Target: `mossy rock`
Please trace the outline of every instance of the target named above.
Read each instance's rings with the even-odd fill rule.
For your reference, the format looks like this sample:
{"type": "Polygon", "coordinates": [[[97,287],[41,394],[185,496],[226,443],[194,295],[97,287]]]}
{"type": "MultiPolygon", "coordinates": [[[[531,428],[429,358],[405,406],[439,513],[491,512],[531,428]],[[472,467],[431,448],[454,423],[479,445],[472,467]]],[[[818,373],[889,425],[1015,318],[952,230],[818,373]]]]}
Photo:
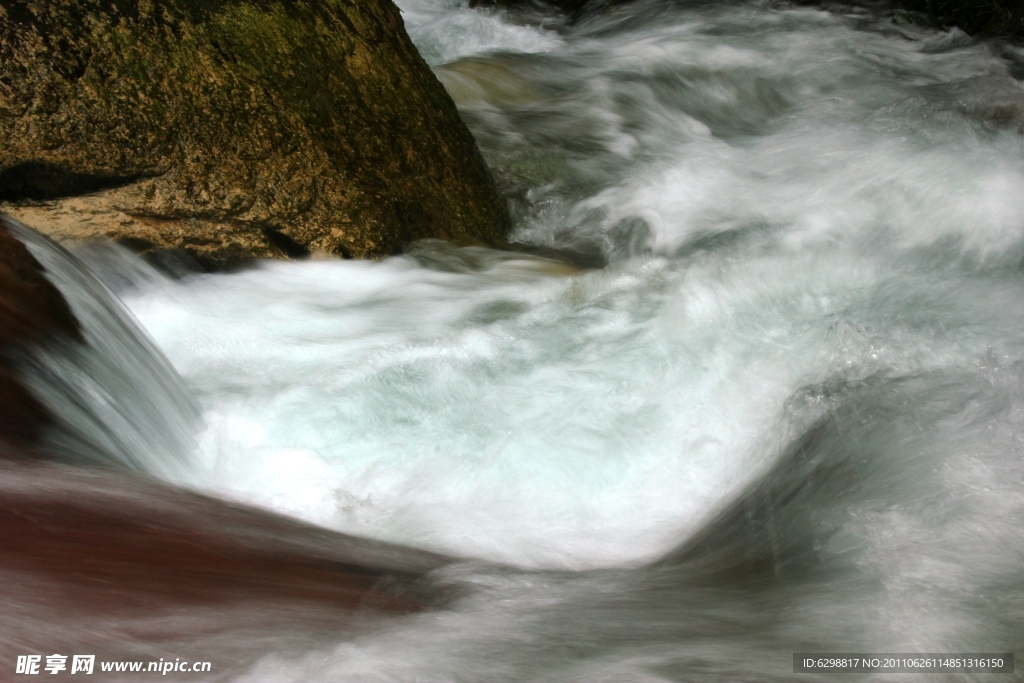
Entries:
{"type": "MultiPolygon", "coordinates": [[[[17,217],[20,209],[10,204],[43,203],[23,210],[49,212],[67,236],[101,234],[162,249],[183,249],[204,260],[232,262],[251,257],[293,255],[316,251],[363,257],[391,254],[413,239],[432,237],[490,243],[500,242],[511,225],[507,210],[469,132],[451,100],[409,40],[397,8],[388,0],[9,0],[0,5],[0,173],[0,198],[17,217]],[[76,196],[75,202],[53,200],[76,196]]],[[[28,215],[36,224],[47,216],[28,215]]]]}

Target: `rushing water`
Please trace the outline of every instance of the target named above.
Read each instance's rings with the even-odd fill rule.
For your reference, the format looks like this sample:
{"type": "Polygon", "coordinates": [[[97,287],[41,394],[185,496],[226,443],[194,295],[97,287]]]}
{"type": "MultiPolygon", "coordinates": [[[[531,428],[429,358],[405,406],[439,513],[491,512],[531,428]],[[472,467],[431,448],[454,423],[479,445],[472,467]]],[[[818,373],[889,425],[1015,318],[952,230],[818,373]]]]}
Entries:
{"type": "Polygon", "coordinates": [[[409,32],[460,107],[516,213],[518,253],[425,242],[382,262],[269,263],[245,272],[167,279],[115,250],[79,254],[118,294],[182,377],[189,399],[163,398],[149,439],[191,450],[185,470],[136,462],[180,483],[274,509],[343,531],[446,553],[466,560],[432,578],[462,596],[439,611],[399,619],[382,631],[309,653],[284,643],[241,678],[246,681],[789,681],[794,651],[1024,652],[1024,87],[1024,52],[1011,45],[925,30],[864,10],[821,10],[766,3],[638,2],[573,23],[553,13],[469,10],[464,0],[400,0],[409,32]],[[188,400],[199,406],[200,428],[187,448],[188,400]]]}

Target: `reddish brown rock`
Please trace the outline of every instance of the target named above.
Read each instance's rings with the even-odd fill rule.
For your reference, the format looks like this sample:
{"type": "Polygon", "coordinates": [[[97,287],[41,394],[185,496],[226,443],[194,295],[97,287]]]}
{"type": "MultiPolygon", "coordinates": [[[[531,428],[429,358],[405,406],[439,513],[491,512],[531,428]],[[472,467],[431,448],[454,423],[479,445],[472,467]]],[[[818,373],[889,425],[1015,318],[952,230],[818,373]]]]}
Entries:
{"type": "Polygon", "coordinates": [[[214,661],[221,676],[228,667],[246,667],[264,654],[262,639],[309,641],[325,637],[336,643],[388,617],[418,612],[435,600],[418,582],[426,573],[449,562],[441,556],[334,533],[257,509],[233,504],[161,484],[133,474],[87,471],[63,465],[0,465],[0,602],[5,616],[0,622],[0,662],[13,661],[14,655],[51,648],[94,653],[116,659],[173,654],[214,661]]]}

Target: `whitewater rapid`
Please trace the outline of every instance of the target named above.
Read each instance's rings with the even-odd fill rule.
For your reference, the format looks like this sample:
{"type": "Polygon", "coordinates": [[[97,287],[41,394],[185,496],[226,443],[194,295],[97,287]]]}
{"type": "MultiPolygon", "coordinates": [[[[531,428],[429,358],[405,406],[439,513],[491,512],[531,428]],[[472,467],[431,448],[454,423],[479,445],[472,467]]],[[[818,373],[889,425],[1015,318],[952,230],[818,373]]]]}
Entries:
{"type": "Polygon", "coordinates": [[[387,260],[268,263],[235,274],[166,276],[113,249],[78,253],[117,294],[173,366],[200,415],[184,466],[160,474],[176,482],[351,533],[446,553],[471,563],[436,579],[474,587],[459,609],[410,619],[389,632],[309,656],[272,654],[244,680],[544,680],[549,681],[788,680],[789,655],[802,647],[848,651],[1013,651],[1024,632],[1024,392],[1024,137],[1024,52],[1008,43],[928,30],[859,8],[823,10],[772,3],[639,2],[573,23],[553,13],[470,10],[462,0],[400,0],[409,32],[457,103],[514,210],[518,253],[425,241],[387,260]]]}

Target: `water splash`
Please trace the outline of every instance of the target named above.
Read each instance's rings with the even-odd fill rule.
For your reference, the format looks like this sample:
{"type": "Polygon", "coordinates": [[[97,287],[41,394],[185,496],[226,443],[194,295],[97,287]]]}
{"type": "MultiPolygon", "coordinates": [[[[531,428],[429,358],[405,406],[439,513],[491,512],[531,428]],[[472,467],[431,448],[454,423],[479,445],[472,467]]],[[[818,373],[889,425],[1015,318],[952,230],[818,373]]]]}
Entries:
{"type": "Polygon", "coordinates": [[[467,0],[397,0],[397,4],[403,14],[407,30],[423,56],[432,65],[445,63],[461,57],[487,51],[512,50],[524,52],[544,52],[559,44],[561,40],[554,30],[522,22],[508,21],[509,17],[500,11],[487,10],[481,11],[470,9],[467,0]]]}
{"type": "Polygon", "coordinates": [[[425,243],[384,262],[273,263],[241,273],[168,280],[120,256],[107,268],[126,304],[172,362],[202,410],[203,424],[184,481],[222,496],[256,503],[333,528],[467,557],[431,579],[462,598],[447,609],[411,617],[319,649],[281,637],[241,681],[787,681],[793,651],[1020,651],[1024,646],[1024,488],[1022,368],[1024,364],[1024,222],[1018,187],[1024,179],[1022,93],[1014,74],[1021,55],[1011,46],[895,25],[863,9],[829,12],[760,3],[694,4],[642,2],[568,26],[538,15],[470,14],[464,3],[407,1],[406,21],[471,126],[519,215],[517,238],[525,247],[597,267],[580,268],[535,256],[425,243]]]}

